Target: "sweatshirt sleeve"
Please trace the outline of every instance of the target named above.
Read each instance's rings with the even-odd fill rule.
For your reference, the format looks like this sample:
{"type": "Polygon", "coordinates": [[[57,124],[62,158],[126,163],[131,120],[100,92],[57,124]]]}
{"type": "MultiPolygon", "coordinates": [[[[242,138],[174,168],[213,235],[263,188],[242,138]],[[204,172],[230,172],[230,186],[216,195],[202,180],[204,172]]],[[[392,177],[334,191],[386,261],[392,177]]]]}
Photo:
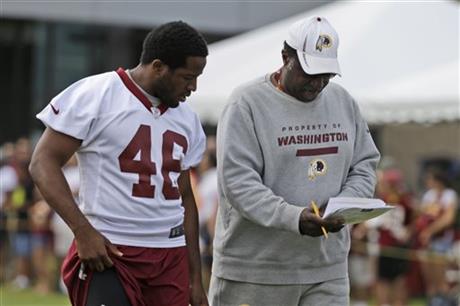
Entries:
{"type": "Polygon", "coordinates": [[[272,190],[263,184],[262,175],[264,169],[263,154],[257,137],[249,107],[241,103],[233,103],[229,102],[220,119],[217,137],[218,177],[221,190],[228,203],[245,218],[259,225],[299,233],[298,225],[301,212],[304,208],[287,203],[284,199],[274,194],[272,190]]]}
{"type": "Polygon", "coordinates": [[[354,146],[354,150],[352,162],[345,182],[339,195],[339,197],[373,197],[376,183],[376,168],[380,158],[380,154],[375,145],[371,135],[367,124],[364,119],[360,114],[358,106],[354,103],[355,108],[356,128],[356,134],[354,146]]]}

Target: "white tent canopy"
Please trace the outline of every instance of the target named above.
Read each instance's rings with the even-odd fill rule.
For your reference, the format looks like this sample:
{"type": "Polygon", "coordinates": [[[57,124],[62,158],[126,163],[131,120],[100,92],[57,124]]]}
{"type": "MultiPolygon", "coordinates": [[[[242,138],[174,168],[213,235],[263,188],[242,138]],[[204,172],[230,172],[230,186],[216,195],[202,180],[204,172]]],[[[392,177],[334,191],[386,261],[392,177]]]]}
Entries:
{"type": "Polygon", "coordinates": [[[346,2],[334,3],[214,44],[210,46],[210,53],[204,73],[198,80],[198,90],[190,99],[190,104],[205,122],[216,123],[230,93],[238,85],[275,70],[282,66],[281,51],[289,26],[297,20],[308,16],[317,15],[326,17],[336,29],[340,38],[339,57],[343,78],[336,77],[333,81],[342,84],[357,100],[364,115],[370,123],[407,122],[435,122],[447,120],[460,120],[458,61],[459,41],[459,5],[453,1],[435,2],[346,2]]]}

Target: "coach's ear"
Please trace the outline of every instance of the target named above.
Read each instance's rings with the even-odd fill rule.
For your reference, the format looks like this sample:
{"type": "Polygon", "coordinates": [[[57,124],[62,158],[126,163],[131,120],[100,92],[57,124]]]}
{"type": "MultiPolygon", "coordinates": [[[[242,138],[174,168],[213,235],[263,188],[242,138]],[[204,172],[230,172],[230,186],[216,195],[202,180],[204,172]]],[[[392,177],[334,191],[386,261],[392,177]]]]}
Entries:
{"type": "Polygon", "coordinates": [[[286,66],[289,61],[289,56],[286,50],[284,49],[283,48],[281,52],[283,63],[286,66]]]}

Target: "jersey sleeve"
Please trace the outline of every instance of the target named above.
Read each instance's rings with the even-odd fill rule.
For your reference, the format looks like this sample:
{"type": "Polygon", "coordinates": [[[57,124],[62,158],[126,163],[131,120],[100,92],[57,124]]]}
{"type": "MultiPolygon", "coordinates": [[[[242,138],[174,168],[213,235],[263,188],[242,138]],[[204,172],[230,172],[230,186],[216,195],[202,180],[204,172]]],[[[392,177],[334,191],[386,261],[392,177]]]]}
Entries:
{"type": "Polygon", "coordinates": [[[190,167],[194,167],[198,165],[201,161],[206,148],[206,137],[202,127],[200,121],[196,115],[194,117],[193,130],[191,134],[189,148],[188,152],[185,154],[182,165],[182,170],[186,170],[190,168],[190,167]]]}
{"type": "Polygon", "coordinates": [[[98,113],[100,96],[97,91],[90,87],[91,80],[83,79],[71,85],[54,98],[51,101],[36,117],[46,125],[54,130],[81,140],[87,140],[91,124],[95,119],[98,113]]]}

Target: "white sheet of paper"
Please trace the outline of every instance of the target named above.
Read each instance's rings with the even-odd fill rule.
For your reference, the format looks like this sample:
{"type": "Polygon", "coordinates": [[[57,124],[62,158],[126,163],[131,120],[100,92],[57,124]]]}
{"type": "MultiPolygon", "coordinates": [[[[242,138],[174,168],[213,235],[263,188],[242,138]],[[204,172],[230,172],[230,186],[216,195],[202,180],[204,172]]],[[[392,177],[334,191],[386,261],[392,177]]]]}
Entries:
{"type": "Polygon", "coordinates": [[[377,217],[390,210],[393,209],[393,206],[386,205],[386,203],[380,199],[366,198],[340,197],[335,197],[329,199],[323,218],[330,216],[340,216],[344,218],[346,224],[351,224],[360,223],[373,218],[377,217]]]}

